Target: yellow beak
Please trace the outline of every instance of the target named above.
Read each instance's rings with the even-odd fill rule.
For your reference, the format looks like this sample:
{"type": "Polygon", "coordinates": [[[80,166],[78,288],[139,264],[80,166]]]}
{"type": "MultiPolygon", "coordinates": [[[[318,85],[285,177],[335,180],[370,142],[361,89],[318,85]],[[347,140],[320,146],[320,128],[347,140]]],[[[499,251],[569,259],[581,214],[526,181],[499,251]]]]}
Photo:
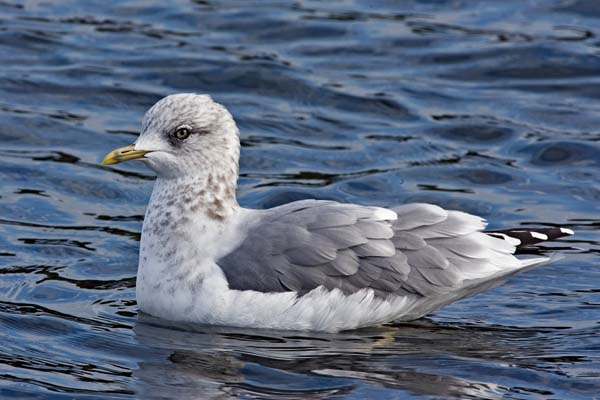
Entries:
{"type": "Polygon", "coordinates": [[[149,153],[149,151],[135,150],[134,145],[130,145],[125,147],[119,148],[112,151],[107,154],[102,161],[102,165],[111,165],[126,161],[143,158],[145,154],[149,153]]]}

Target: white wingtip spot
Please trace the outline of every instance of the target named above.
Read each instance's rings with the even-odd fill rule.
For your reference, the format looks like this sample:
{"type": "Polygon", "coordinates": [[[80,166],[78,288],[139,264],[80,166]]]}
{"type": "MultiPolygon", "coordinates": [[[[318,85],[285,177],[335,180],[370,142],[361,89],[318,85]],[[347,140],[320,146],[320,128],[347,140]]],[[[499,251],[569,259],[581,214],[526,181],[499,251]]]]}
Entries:
{"type": "Polygon", "coordinates": [[[570,229],[566,228],[560,228],[560,231],[563,233],[570,235],[574,235],[574,231],[570,229]]]}
{"type": "Polygon", "coordinates": [[[544,234],[537,232],[531,231],[530,233],[532,237],[536,238],[537,239],[544,240],[548,240],[548,236],[544,234]]]}

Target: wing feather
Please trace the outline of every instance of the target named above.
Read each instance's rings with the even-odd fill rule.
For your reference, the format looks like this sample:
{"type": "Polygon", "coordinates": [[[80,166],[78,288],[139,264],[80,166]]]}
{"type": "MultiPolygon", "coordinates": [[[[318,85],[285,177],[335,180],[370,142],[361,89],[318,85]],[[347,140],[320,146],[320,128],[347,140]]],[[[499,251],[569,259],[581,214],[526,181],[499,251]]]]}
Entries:
{"type": "Polygon", "coordinates": [[[359,256],[366,257],[391,257],[396,253],[396,249],[391,241],[387,240],[372,239],[366,243],[352,248],[359,256]]]}
{"type": "Polygon", "coordinates": [[[335,242],[338,248],[347,248],[365,244],[369,242],[368,238],[355,226],[351,225],[352,226],[325,228],[321,228],[317,230],[314,230],[314,232],[324,236],[335,242]]]}
{"type": "Polygon", "coordinates": [[[346,249],[338,252],[338,257],[334,260],[326,265],[324,271],[326,275],[333,276],[348,276],[353,275],[357,273],[360,265],[359,257],[356,253],[348,249],[346,249]]]}
{"type": "Polygon", "coordinates": [[[330,289],[336,288],[349,295],[363,289],[370,289],[379,297],[395,295],[423,297],[442,296],[459,290],[468,279],[480,279],[497,273],[504,265],[515,266],[519,261],[513,257],[514,247],[505,241],[491,237],[481,232],[486,222],[478,217],[455,211],[447,211],[437,206],[428,204],[408,204],[388,210],[380,208],[313,200],[303,200],[268,210],[250,213],[244,229],[244,237],[235,249],[217,261],[224,273],[231,289],[270,292],[294,291],[302,295],[320,286],[330,289]]]}

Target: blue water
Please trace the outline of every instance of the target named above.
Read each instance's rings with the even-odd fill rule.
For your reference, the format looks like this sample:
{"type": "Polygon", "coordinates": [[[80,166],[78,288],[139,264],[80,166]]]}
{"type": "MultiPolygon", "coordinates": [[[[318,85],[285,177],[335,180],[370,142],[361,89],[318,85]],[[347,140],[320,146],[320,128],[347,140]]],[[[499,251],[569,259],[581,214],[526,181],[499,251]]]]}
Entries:
{"type": "Polygon", "coordinates": [[[0,9],[0,397],[65,399],[154,398],[231,398],[427,398],[588,399],[600,393],[600,8],[597,0],[407,1],[272,2],[160,1],[71,1],[1,0],[0,9]],[[105,152],[135,140],[144,111],[163,95],[184,91],[208,92],[230,109],[239,124],[243,142],[239,194],[242,205],[262,208],[308,197],[386,206],[419,200],[483,215],[493,227],[564,225],[578,231],[574,237],[545,245],[540,252],[563,256],[558,262],[512,278],[508,284],[440,310],[420,321],[332,335],[165,325],[138,314],[134,291],[140,228],[154,177],[142,164],[130,163],[110,168],[98,165],[105,152]]]}

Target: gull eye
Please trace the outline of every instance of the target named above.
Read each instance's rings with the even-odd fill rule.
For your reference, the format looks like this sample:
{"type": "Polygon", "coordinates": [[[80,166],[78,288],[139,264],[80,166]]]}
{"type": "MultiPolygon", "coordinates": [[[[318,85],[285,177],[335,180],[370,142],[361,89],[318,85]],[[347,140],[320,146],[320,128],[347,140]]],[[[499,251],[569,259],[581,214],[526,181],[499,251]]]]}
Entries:
{"type": "Polygon", "coordinates": [[[191,134],[191,130],[187,127],[181,127],[174,131],[173,133],[173,137],[179,140],[183,140],[182,141],[188,138],[191,134]]]}

